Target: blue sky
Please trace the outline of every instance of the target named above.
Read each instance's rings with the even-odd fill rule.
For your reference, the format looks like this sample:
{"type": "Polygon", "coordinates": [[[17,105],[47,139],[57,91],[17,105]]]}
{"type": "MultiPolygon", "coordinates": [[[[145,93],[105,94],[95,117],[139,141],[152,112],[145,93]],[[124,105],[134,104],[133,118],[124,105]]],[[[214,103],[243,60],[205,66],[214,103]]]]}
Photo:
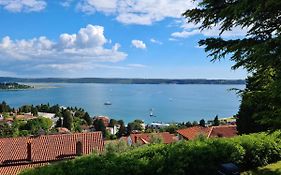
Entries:
{"type": "MultiPolygon", "coordinates": [[[[245,78],[247,73],[243,70],[231,70],[232,62],[225,60],[212,64],[203,49],[198,47],[197,42],[205,37],[218,36],[219,31],[217,27],[204,31],[198,30],[198,25],[188,23],[181,17],[181,13],[188,9],[197,6],[192,0],[56,0],[0,0],[0,76],[33,77],[113,77],[136,78],[222,78],[230,79],[245,78]]],[[[245,36],[245,31],[235,27],[232,31],[224,33],[221,37],[230,38],[245,36]]]]}

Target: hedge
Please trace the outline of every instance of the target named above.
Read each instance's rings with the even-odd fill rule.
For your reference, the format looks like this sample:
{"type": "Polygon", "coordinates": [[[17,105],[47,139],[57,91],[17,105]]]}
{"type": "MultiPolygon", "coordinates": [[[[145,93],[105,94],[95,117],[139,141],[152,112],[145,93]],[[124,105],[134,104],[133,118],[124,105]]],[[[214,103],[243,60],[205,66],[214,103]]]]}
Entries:
{"type": "Polygon", "coordinates": [[[121,153],[109,153],[101,155],[94,154],[89,156],[81,157],[74,160],[66,161],[47,166],[34,169],[23,172],[21,175],[106,175],[153,175],[157,174],[166,175],[215,175],[218,167],[221,163],[232,162],[236,163],[244,170],[264,165],[281,160],[281,151],[280,132],[276,132],[274,133],[263,133],[239,136],[234,138],[205,139],[201,139],[193,141],[182,141],[169,145],[157,144],[141,147],[121,153]]]}

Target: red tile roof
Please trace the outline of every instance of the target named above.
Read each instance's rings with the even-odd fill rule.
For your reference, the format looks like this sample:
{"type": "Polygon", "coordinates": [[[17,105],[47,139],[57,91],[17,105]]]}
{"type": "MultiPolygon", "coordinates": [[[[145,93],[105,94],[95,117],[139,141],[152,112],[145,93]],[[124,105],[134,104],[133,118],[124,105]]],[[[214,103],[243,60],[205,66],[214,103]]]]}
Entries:
{"type": "Polygon", "coordinates": [[[220,137],[233,137],[237,135],[237,132],[236,125],[223,125],[219,126],[205,127],[197,126],[188,128],[177,130],[177,133],[181,135],[183,137],[188,140],[192,140],[199,136],[199,135],[203,135],[207,137],[207,138],[220,137]]]}
{"type": "Polygon", "coordinates": [[[208,127],[194,126],[195,127],[191,127],[183,129],[177,130],[177,134],[178,133],[184,137],[184,138],[188,140],[192,140],[199,136],[199,135],[203,135],[207,137],[208,137],[209,133],[211,130],[212,129],[208,127]]]}
{"type": "Polygon", "coordinates": [[[28,169],[34,168],[37,167],[46,165],[49,163],[42,163],[38,164],[32,164],[20,165],[10,166],[4,167],[0,167],[0,174],[3,175],[14,175],[18,174],[22,171],[28,169]]]}
{"type": "Polygon", "coordinates": [[[135,141],[139,141],[144,144],[150,143],[149,142],[150,140],[152,135],[155,135],[163,139],[163,143],[168,144],[175,142],[173,135],[168,132],[164,132],[160,133],[144,133],[136,134],[132,134],[128,137],[130,137],[132,141],[132,144],[134,144],[137,142],[135,141]]]}
{"type": "Polygon", "coordinates": [[[214,126],[210,135],[210,137],[229,137],[227,138],[237,136],[237,130],[236,125],[225,125],[221,126],[214,126]]]}
{"type": "MultiPolygon", "coordinates": [[[[17,165],[22,164],[50,162],[65,159],[74,158],[77,154],[76,146],[79,141],[82,145],[81,150],[83,154],[90,154],[93,150],[102,151],[104,146],[104,144],[101,132],[93,132],[91,133],[78,133],[74,134],[52,135],[46,135],[35,137],[6,138],[0,139],[0,170],[5,166],[17,165]],[[31,143],[31,155],[32,161],[28,161],[28,143],[31,143]]],[[[7,167],[4,168],[7,169],[7,167]]]]}
{"type": "Polygon", "coordinates": [[[104,123],[105,127],[108,127],[110,122],[110,121],[109,117],[105,116],[97,116],[93,118],[95,119],[93,120],[100,120],[104,123]]]}

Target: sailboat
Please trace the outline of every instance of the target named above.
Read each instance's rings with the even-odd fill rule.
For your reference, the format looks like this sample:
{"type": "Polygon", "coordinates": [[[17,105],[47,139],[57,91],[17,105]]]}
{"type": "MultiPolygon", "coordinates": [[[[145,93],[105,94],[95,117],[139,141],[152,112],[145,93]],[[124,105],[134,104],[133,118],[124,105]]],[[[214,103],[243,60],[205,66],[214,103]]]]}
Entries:
{"type": "Polygon", "coordinates": [[[151,107],[150,112],[150,117],[156,117],[153,113],[153,109],[151,107]]]}

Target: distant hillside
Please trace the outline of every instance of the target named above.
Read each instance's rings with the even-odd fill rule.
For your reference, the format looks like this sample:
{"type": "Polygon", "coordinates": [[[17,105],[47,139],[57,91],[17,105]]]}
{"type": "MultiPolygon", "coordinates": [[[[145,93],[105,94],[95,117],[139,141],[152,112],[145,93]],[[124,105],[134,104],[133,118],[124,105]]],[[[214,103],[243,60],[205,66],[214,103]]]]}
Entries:
{"type": "Polygon", "coordinates": [[[0,81],[0,90],[10,90],[25,89],[29,89],[34,87],[28,85],[15,83],[13,82],[1,83],[0,81]]]}
{"type": "Polygon", "coordinates": [[[116,84],[245,84],[245,80],[237,79],[239,80],[232,80],[218,79],[214,80],[210,79],[148,79],[126,78],[22,78],[4,77],[0,77],[0,82],[14,82],[35,83],[95,83],[116,84]]]}

